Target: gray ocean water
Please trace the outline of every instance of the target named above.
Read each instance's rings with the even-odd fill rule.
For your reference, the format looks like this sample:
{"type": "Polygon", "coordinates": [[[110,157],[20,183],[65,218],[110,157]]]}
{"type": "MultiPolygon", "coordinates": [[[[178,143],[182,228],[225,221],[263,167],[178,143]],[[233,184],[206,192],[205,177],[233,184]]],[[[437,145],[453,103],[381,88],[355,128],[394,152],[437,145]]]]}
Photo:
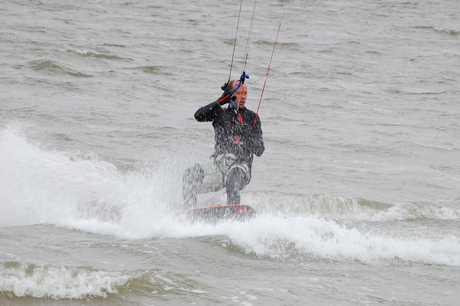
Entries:
{"type": "MultiPolygon", "coordinates": [[[[349,1],[288,0],[281,24],[285,1],[257,1],[246,67],[249,96],[247,107],[256,111],[279,24],[281,29],[260,110],[266,148],[263,156],[254,160],[252,181],[242,194],[242,202],[253,207],[259,214],[249,222],[191,223],[180,214],[182,171],[197,162],[207,162],[214,148],[212,125],[193,120],[195,110],[221,96],[220,87],[228,78],[240,1],[2,0],[0,10],[0,305],[458,305],[460,296],[460,2],[456,0],[386,1],[363,0],[349,1]]],[[[240,77],[254,1],[243,1],[232,78],[240,77]]],[[[226,203],[224,191],[199,197],[200,206],[226,203]]]]}

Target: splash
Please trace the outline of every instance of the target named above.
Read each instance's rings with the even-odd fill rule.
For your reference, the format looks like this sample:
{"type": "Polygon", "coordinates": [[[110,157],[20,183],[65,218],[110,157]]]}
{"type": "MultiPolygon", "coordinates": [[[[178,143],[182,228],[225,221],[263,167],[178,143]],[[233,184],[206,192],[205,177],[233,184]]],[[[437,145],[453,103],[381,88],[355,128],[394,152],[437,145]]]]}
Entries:
{"type": "Polygon", "coordinates": [[[118,172],[115,166],[90,154],[72,153],[46,149],[29,142],[21,132],[11,129],[7,129],[0,132],[0,201],[2,212],[0,219],[0,227],[39,224],[51,224],[103,234],[111,234],[131,238],[148,235],[161,232],[161,227],[168,222],[168,212],[173,210],[178,201],[177,196],[181,195],[176,189],[181,186],[173,182],[177,178],[166,163],[165,168],[154,165],[137,172],[125,173],[118,172]]]}

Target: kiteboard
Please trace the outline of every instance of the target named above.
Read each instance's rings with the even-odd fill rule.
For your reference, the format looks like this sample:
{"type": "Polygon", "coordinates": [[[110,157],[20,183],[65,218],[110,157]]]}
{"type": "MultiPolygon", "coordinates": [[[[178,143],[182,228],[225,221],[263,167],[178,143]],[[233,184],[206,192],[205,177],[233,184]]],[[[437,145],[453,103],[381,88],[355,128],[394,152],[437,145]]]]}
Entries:
{"type": "Polygon", "coordinates": [[[227,205],[222,205],[202,207],[186,208],[185,210],[187,217],[193,220],[202,220],[206,221],[215,222],[225,220],[231,220],[246,221],[255,217],[257,212],[251,207],[247,205],[237,204],[229,204],[227,205]]]}

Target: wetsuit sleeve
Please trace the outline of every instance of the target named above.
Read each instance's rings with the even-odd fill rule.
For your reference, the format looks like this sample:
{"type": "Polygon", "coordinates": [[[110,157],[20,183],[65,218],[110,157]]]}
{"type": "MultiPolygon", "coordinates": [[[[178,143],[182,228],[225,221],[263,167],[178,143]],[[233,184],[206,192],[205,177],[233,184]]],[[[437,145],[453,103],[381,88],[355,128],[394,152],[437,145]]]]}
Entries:
{"type": "Polygon", "coordinates": [[[216,117],[219,110],[221,110],[221,107],[218,101],[216,101],[200,108],[196,111],[194,116],[197,121],[202,122],[209,121],[213,121],[216,117]]]}
{"type": "Polygon", "coordinates": [[[264,145],[262,129],[261,128],[261,122],[259,118],[260,117],[257,117],[255,126],[247,126],[245,127],[243,132],[244,138],[245,143],[250,152],[256,155],[257,156],[261,156],[263,153],[265,149],[264,145]]]}

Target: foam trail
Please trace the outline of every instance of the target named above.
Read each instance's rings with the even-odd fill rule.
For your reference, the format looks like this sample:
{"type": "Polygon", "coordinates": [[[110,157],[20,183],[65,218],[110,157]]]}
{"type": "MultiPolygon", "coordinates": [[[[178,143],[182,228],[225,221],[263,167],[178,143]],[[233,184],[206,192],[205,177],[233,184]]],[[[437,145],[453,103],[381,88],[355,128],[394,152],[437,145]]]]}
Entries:
{"type": "Polygon", "coordinates": [[[415,262],[425,264],[434,264],[460,266],[460,241],[457,236],[451,235],[439,240],[434,238],[406,237],[395,237],[373,232],[362,232],[355,228],[347,228],[331,220],[326,220],[312,216],[288,218],[267,215],[258,217],[252,221],[236,225],[231,222],[219,224],[213,234],[227,236],[233,244],[241,248],[247,253],[271,258],[284,260],[288,259],[303,260],[318,258],[342,261],[347,260],[357,260],[367,264],[390,262],[415,262]]]}

